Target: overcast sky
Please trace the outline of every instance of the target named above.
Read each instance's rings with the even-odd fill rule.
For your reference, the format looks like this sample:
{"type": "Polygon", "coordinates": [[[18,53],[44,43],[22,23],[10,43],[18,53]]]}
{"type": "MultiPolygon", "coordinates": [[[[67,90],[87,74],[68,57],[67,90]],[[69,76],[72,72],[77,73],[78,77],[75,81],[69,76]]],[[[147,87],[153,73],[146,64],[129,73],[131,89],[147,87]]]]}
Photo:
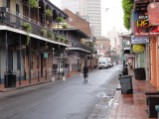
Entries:
{"type": "MultiPolygon", "coordinates": [[[[103,29],[102,35],[107,34],[107,32],[111,31],[114,28],[119,31],[126,31],[123,24],[123,15],[122,4],[122,0],[102,0],[102,17],[104,20],[103,19],[103,24],[102,31],[103,29]]],[[[58,7],[61,8],[62,6],[61,0],[49,0],[58,7]]],[[[69,2],[69,0],[66,1],[69,2]]]]}
{"type": "Polygon", "coordinates": [[[61,8],[61,0],[50,0],[53,4],[61,8]]]}

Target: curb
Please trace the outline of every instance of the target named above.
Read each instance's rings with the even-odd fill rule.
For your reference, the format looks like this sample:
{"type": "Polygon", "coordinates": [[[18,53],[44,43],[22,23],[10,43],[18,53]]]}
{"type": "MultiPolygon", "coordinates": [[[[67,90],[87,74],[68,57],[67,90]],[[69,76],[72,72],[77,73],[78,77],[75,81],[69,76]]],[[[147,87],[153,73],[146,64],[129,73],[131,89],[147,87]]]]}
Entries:
{"type": "Polygon", "coordinates": [[[115,93],[114,98],[113,105],[112,103],[112,108],[110,112],[109,118],[107,119],[116,119],[118,107],[120,102],[120,92],[118,89],[115,93]]]}
{"type": "Polygon", "coordinates": [[[53,82],[50,80],[46,81],[33,84],[25,85],[26,86],[21,86],[13,88],[7,88],[2,91],[0,91],[1,93],[5,93],[10,92],[21,89],[32,87],[37,85],[41,85],[46,83],[53,82]]]}

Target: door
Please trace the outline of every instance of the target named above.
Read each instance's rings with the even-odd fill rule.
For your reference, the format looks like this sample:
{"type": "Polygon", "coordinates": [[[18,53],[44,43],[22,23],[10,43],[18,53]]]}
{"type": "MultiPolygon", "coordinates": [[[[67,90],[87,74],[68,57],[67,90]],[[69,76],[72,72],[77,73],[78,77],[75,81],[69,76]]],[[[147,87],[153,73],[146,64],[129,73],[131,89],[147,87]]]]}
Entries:
{"type": "Polygon", "coordinates": [[[44,64],[43,58],[43,54],[41,54],[41,77],[43,77],[43,62],[44,64]]]}
{"type": "Polygon", "coordinates": [[[13,71],[13,51],[12,50],[8,50],[8,71],[13,71]]]}
{"type": "MultiPolygon", "coordinates": [[[[16,4],[16,15],[19,16],[20,10],[19,11],[19,6],[20,5],[16,4]]],[[[20,23],[19,17],[16,17],[16,22],[17,26],[20,26],[19,22],[20,23]]]]}

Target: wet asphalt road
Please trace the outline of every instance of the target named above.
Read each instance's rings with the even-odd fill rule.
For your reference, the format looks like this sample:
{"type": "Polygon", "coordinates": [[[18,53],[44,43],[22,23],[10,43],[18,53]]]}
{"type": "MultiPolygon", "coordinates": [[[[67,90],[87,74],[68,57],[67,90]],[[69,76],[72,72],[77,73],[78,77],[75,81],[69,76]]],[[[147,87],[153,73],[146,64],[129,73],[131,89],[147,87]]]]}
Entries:
{"type": "MultiPolygon", "coordinates": [[[[110,105],[110,102],[112,102],[113,97],[118,81],[118,74],[120,73],[121,69],[121,65],[120,65],[107,69],[97,70],[90,73],[89,74],[89,80],[87,84],[83,84],[83,78],[80,76],[76,76],[72,78],[65,81],[58,81],[52,82],[38,86],[30,87],[29,88],[21,89],[17,91],[10,92],[4,96],[2,93],[0,96],[0,119],[93,119],[96,113],[98,114],[100,113],[96,112],[100,110],[95,107],[99,108],[99,105],[97,106],[98,103],[100,103],[100,106],[104,104],[110,105]]],[[[104,105],[104,110],[109,108],[107,107],[109,106],[104,105]]],[[[109,115],[105,113],[110,111],[108,110],[109,111],[104,111],[104,115],[109,115]]],[[[102,118],[105,119],[107,118],[102,118]]]]}

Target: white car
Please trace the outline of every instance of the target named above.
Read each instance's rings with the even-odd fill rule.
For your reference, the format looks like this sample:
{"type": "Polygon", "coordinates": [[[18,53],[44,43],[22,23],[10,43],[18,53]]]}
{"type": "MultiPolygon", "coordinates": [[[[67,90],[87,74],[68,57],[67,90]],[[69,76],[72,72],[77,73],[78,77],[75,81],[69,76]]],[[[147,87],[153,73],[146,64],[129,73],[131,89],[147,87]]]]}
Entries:
{"type": "Polygon", "coordinates": [[[107,68],[108,67],[107,63],[108,62],[102,61],[98,63],[98,68],[100,69],[107,68]]]}
{"type": "Polygon", "coordinates": [[[100,69],[104,68],[108,68],[108,62],[107,58],[103,57],[102,57],[98,59],[98,68],[100,69]]]}

